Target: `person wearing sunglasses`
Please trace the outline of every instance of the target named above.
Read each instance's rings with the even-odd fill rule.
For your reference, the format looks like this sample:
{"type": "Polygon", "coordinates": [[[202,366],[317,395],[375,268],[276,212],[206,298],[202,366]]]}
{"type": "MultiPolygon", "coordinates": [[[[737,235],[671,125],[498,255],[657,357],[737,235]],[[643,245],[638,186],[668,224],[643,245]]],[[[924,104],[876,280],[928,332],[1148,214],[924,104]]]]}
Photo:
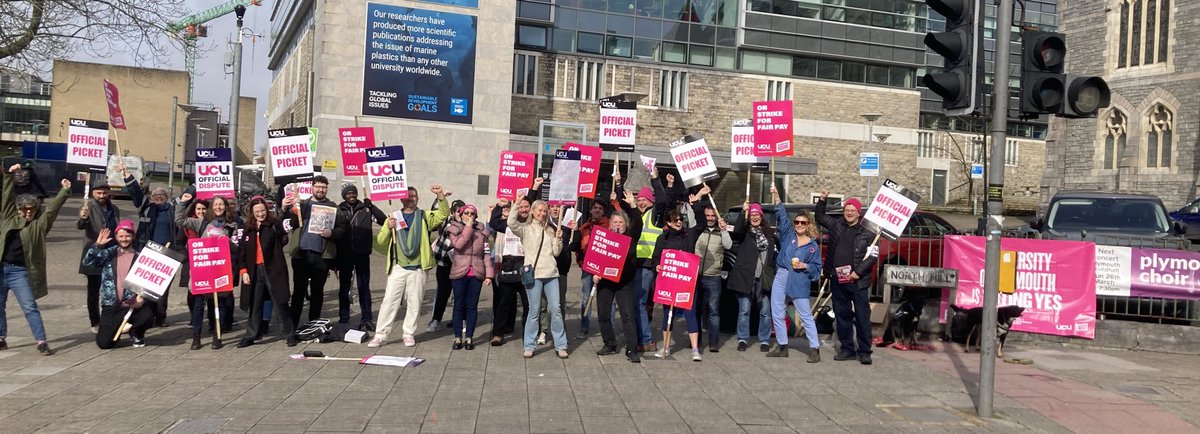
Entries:
{"type": "Polygon", "coordinates": [[[453,252],[451,256],[453,264],[450,273],[454,298],[451,324],[455,338],[452,346],[453,350],[465,349],[474,350],[473,336],[476,325],[478,313],[477,307],[482,287],[491,285],[494,274],[494,265],[488,240],[491,235],[486,225],[478,220],[478,210],[474,205],[466,204],[460,208],[458,218],[449,222],[447,232],[452,243],[453,252]]]}
{"type": "Polygon", "coordinates": [[[36,350],[42,355],[52,355],[53,351],[48,345],[43,322],[35,299],[47,296],[46,265],[46,237],[70,193],[71,182],[65,179],[61,180],[61,188],[53,200],[41,211],[37,197],[30,195],[14,196],[13,174],[22,169],[21,164],[14,164],[2,178],[2,194],[0,201],[4,219],[0,222],[0,319],[0,350],[7,349],[7,320],[5,308],[9,291],[13,292],[29,325],[36,343],[36,350]]]}
{"type": "MultiPolygon", "coordinates": [[[[760,352],[770,351],[770,334],[772,325],[770,303],[771,284],[763,286],[763,282],[773,282],[776,270],[774,266],[778,243],[777,230],[771,226],[763,216],[763,208],[759,203],[743,202],[743,212],[738,214],[731,236],[735,244],[733,250],[737,259],[733,264],[726,279],[729,288],[740,294],[753,297],[759,304],[760,315],[758,333],[760,352]]],[[[739,339],[743,337],[739,329],[739,339]]],[[[740,341],[738,349],[743,349],[740,341]]]]}
{"type": "MultiPolygon", "coordinates": [[[[663,229],[663,234],[657,239],[651,260],[655,267],[655,272],[661,272],[661,257],[664,250],[671,249],[692,252],[696,245],[696,238],[692,235],[699,233],[686,230],[684,220],[679,210],[673,208],[666,213],[666,224],[663,229]]],[[[674,309],[674,313],[684,317],[686,324],[692,352],[692,360],[697,362],[702,361],[699,346],[699,338],[700,324],[695,312],[696,305],[694,304],[692,309],[673,308],[669,306],[664,306],[663,315],[663,337],[664,343],[654,355],[658,358],[666,358],[670,353],[667,330],[670,325],[671,309],[674,309]]]]}
{"type": "Polygon", "coordinates": [[[797,314],[801,319],[809,345],[808,363],[816,363],[820,361],[820,343],[817,336],[817,330],[810,306],[811,286],[819,280],[822,261],[820,248],[816,241],[820,235],[815,225],[813,216],[807,212],[797,213],[789,223],[787,212],[776,189],[773,184],[770,188],[775,205],[780,239],[778,254],[775,261],[776,271],[771,290],[771,313],[777,344],[775,348],[767,353],[767,357],[788,357],[788,336],[786,311],[787,299],[791,298],[797,314]]]}

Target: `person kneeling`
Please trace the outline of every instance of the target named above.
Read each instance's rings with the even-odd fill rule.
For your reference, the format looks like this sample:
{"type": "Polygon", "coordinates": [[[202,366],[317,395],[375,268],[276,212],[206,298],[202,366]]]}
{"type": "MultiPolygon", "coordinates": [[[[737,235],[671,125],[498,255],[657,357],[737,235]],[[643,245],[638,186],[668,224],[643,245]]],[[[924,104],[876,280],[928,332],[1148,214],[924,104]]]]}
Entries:
{"type": "Polygon", "coordinates": [[[135,231],[131,220],[123,220],[116,227],[116,244],[108,247],[103,247],[111,242],[111,234],[107,229],[101,230],[94,246],[87,251],[83,261],[85,266],[102,268],[100,296],[101,308],[96,344],[101,349],[111,349],[117,345],[118,330],[128,312],[129,319],[121,333],[129,332],[134,348],[145,347],[144,335],[146,331],[153,326],[154,316],[157,306],[154,301],[144,299],[130,288],[124,288],[125,278],[135,261],[137,254],[132,247],[135,231]]]}

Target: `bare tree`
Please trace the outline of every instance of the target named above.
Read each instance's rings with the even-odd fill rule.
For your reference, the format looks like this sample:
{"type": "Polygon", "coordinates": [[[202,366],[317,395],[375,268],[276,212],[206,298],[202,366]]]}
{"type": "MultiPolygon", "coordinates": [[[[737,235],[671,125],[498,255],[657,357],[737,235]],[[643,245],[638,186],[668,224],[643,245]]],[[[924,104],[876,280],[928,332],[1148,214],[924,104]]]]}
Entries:
{"type": "Polygon", "coordinates": [[[974,188],[974,183],[971,177],[971,171],[973,164],[982,162],[987,149],[984,145],[985,138],[980,133],[976,139],[973,133],[970,140],[960,140],[960,137],[941,125],[936,123],[932,128],[936,131],[932,141],[934,155],[953,161],[954,169],[966,180],[950,189],[956,190],[965,186],[968,190],[968,198],[973,198],[975,193],[974,188]],[[942,133],[948,140],[940,140],[936,137],[942,133]]]}
{"type": "Polygon", "coordinates": [[[166,33],[165,29],[172,21],[184,16],[187,10],[185,0],[0,0],[0,66],[23,71],[46,71],[54,59],[65,58],[80,52],[96,57],[110,57],[116,54],[127,56],[139,65],[161,64],[180,46],[176,38],[166,33]]]}

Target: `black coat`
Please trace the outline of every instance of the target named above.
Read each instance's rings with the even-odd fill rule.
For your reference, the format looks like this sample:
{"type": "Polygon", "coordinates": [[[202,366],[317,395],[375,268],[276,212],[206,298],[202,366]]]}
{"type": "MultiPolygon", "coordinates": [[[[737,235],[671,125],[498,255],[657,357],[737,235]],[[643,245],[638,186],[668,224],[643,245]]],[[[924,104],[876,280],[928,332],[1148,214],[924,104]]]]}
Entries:
{"type": "MultiPolygon", "coordinates": [[[[154,204],[147,195],[142,187],[134,177],[130,176],[125,178],[126,185],[134,205],[139,207],[138,216],[138,221],[135,238],[135,247],[140,250],[147,242],[152,240],[156,227],[159,223],[159,214],[166,213],[168,226],[167,232],[173,238],[165,240],[158,240],[159,244],[164,244],[172,241],[177,233],[177,229],[175,221],[175,209],[173,204],[169,202],[162,205],[154,204]]],[[[172,244],[171,249],[177,251],[182,252],[181,246],[172,244]]]]}
{"type": "Polygon", "coordinates": [[[828,215],[826,210],[827,200],[819,200],[815,208],[815,214],[818,224],[828,232],[829,238],[824,265],[825,275],[836,279],[834,260],[839,240],[841,236],[852,233],[854,237],[852,270],[860,277],[856,282],[858,288],[863,289],[872,287],[874,276],[874,268],[878,257],[866,257],[867,252],[875,240],[875,234],[865,228],[860,217],[859,222],[852,227],[842,218],[828,215]]]}
{"type": "Polygon", "coordinates": [[[262,276],[257,276],[256,257],[260,231],[263,244],[264,265],[267,272],[268,286],[274,299],[283,302],[289,299],[290,291],[288,269],[288,264],[284,254],[284,247],[288,242],[288,235],[280,221],[276,221],[272,224],[261,227],[257,230],[247,227],[243,233],[242,239],[237,243],[240,247],[240,259],[235,261],[237,266],[246,270],[250,277],[251,285],[242,285],[240,307],[248,312],[252,307],[254,302],[254,287],[262,276]]]}
{"type": "MultiPolygon", "coordinates": [[[[731,234],[734,244],[731,250],[734,254],[734,261],[731,267],[726,281],[728,287],[740,293],[748,293],[752,291],[759,252],[754,236],[751,232],[749,223],[744,212],[739,213],[734,225],[734,230],[731,234]]],[[[765,278],[773,275],[774,259],[777,253],[778,237],[777,233],[773,230],[767,234],[768,244],[766,260],[763,265],[762,284],[763,288],[769,288],[772,283],[765,278]]]]}
{"type": "Polygon", "coordinates": [[[347,201],[343,201],[337,208],[336,222],[348,222],[345,231],[337,241],[338,249],[338,256],[348,255],[361,256],[370,255],[374,239],[374,231],[373,224],[383,225],[387,219],[387,215],[368,200],[356,201],[353,205],[347,201]]]}
{"type": "Polygon", "coordinates": [[[623,201],[620,201],[620,206],[626,214],[629,220],[627,224],[627,231],[624,235],[630,236],[632,238],[628,248],[622,270],[621,277],[619,282],[612,282],[597,276],[596,281],[596,286],[616,290],[627,289],[632,290],[635,277],[641,272],[640,265],[640,260],[636,257],[637,237],[640,233],[642,229],[642,214],[637,208],[631,207],[623,201]]]}
{"type": "MultiPolygon", "coordinates": [[[[120,219],[120,210],[110,199],[108,205],[113,211],[114,218],[110,220],[106,218],[106,213],[101,210],[101,206],[93,199],[89,197],[85,200],[89,210],[89,217],[85,219],[77,219],[76,228],[84,231],[85,241],[81,254],[78,272],[85,275],[100,277],[103,268],[84,265],[82,260],[88,250],[95,245],[95,241],[98,237],[100,231],[106,229],[115,232],[115,228],[120,219]]],[[[115,244],[115,233],[109,246],[115,244]]]]}

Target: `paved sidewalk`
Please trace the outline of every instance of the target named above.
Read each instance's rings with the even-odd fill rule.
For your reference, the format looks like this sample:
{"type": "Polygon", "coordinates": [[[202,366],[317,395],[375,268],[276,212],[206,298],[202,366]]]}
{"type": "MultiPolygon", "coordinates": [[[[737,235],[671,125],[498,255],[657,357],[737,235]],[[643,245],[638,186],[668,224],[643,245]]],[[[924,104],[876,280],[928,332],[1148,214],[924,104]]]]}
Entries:
{"type": "MultiPolygon", "coordinates": [[[[833,349],[826,343],[821,364],[807,364],[798,350],[788,359],[766,359],[753,341],[749,352],[735,352],[736,341],[724,334],[720,353],[704,352],[704,362],[691,362],[685,349],[676,346],[677,361],[648,359],[636,366],[619,355],[598,357],[599,335],[570,342],[571,358],[559,361],[546,346],[532,359],[523,359],[519,342],[452,352],[450,331],[418,334],[418,346],[409,349],[396,342],[373,351],[362,345],[335,343],[289,347],[271,340],[245,349],[191,350],[182,290],[172,297],[171,327],[151,331],[146,348],[97,349],[87,325],[82,279],[76,272],[82,236],[63,218],[51,234],[51,294],[39,301],[56,356],[36,356],[26,323],[9,301],[10,350],[0,351],[0,428],[5,433],[45,432],[138,433],[233,432],[723,432],[1030,432],[1120,431],[1124,422],[1153,418],[1136,426],[1150,429],[1167,420],[1176,432],[1195,431],[1200,408],[1200,373],[1194,372],[1195,356],[1009,346],[1006,351],[1035,359],[1034,366],[1000,365],[1001,396],[995,397],[997,419],[975,419],[970,391],[978,356],[955,351],[904,353],[888,349],[876,351],[874,366],[832,361],[833,349]],[[320,350],[330,356],[359,357],[372,353],[426,358],[425,364],[412,368],[366,366],[344,361],[289,360],[287,356],[306,349],[320,350]],[[1128,419],[1096,427],[1091,415],[1109,411],[1128,419]]],[[[568,336],[578,332],[579,279],[573,274],[568,299],[568,336]]],[[[491,328],[490,291],[483,292],[477,337],[485,340],[491,328]]],[[[325,317],[336,317],[336,290],[327,284],[325,317]]],[[[433,293],[426,291],[419,329],[429,320],[433,293]]],[[[376,302],[382,297],[383,272],[376,272],[372,280],[376,302]]],[[[240,323],[225,336],[230,345],[244,332],[240,323]]],[[[77,214],[77,200],[62,216],[77,214]]],[[[677,333],[674,342],[685,342],[684,333],[677,333]]],[[[374,269],[383,270],[377,256],[374,269]]]]}

